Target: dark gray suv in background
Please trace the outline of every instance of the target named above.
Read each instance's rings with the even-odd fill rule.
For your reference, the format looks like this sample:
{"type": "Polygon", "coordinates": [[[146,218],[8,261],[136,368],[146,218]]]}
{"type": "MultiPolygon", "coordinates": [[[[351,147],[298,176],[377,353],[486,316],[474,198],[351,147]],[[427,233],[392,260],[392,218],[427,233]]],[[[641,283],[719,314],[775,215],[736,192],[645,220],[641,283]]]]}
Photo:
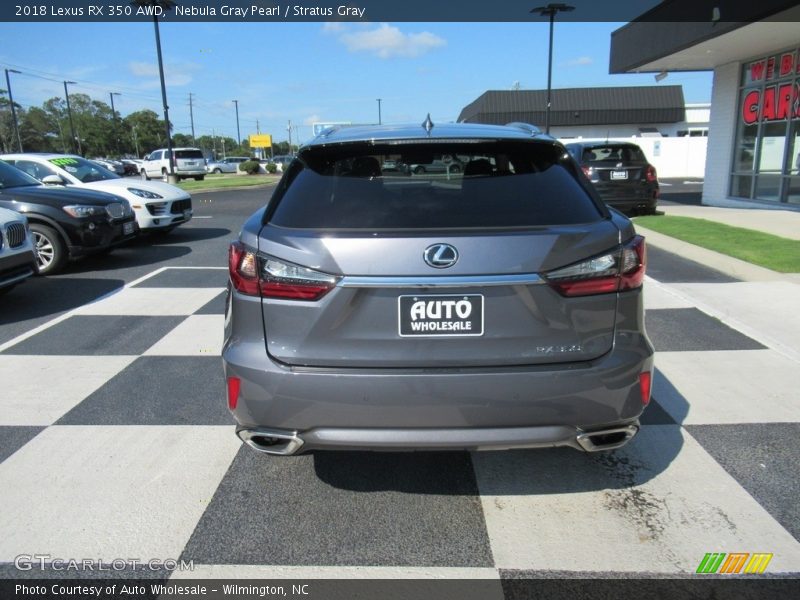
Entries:
{"type": "Polygon", "coordinates": [[[432,125],[425,127],[350,127],[328,130],[300,150],[265,207],[250,217],[229,250],[230,286],[227,300],[223,357],[230,406],[241,439],[257,450],[276,455],[315,449],[493,449],[563,446],[589,451],[619,448],[638,432],[638,418],[649,401],[654,352],[644,330],[642,286],[645,269],[645,244],[626,217],[606,207],[565,147],[529,126],[432,125]],[[448,163],[456,156],[465,167],[459,174],[411,177],[380,169],[389,159],[408,164],[448,163]]]}

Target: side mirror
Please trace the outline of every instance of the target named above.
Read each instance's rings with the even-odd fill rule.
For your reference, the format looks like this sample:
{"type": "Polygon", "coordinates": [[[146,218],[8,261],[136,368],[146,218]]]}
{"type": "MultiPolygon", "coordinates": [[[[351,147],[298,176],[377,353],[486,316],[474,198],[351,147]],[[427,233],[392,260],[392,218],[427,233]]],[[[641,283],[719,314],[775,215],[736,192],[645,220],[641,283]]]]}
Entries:
{"type": "Polygon", "coordinates": [[[53,174],[46,176],[42,179],[42,183],[48,185],[64,185],[63,179],[58,175],[53,174]]]}

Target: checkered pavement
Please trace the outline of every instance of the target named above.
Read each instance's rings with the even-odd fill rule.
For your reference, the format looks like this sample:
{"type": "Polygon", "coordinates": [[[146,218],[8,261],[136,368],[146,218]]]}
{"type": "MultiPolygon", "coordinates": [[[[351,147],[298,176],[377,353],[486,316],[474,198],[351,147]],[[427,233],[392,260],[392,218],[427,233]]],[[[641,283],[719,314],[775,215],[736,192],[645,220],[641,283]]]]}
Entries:
{"type": "Polygon", "coordinates": [[[772,552],[771,573],[800,572],[800,510],[795,443],[800,432],[798,398],[787,374],[797,373],[797,358],[771,341],[742,333],[723,316],[695,307],[694,292],[710,307],[716,291],[730,289],[739,298],[745,285],[699,269],[686,281],[647,280],[647,328],[657,349],[654,400],[644,417],[642,432],[631,444],[614,453],[586,454],[567,449],[472,453],[324,453],[272,459],[240,445],[227,412],[220,359],[227,271],[214,268],[163,268],[107,296],[72,311],[0,347],[0,576],[19,575],[10,563],[20,554],[43,554],[66,559],[166,558],[193,560],[194,572],[176,572],[172,577],[335,578],[508,578],[552,572],[684,574],[693,572],[706,552],[772,552]]]}

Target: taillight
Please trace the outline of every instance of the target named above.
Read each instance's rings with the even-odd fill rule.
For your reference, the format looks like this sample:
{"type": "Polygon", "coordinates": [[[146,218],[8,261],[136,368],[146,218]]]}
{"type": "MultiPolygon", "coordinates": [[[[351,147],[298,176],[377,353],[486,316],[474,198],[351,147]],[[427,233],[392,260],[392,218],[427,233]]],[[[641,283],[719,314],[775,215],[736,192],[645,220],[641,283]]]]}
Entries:
{"type": "Polygon", "coordinates": [[[647,181],[652,183],[657,181],[657,173],[655,167],[651,165],[648,165],[645,171],[645,176],[647,181]]]}
{"type": "Polygon", "coordinates": [[[606,254],[546,273],[544,278],[561,295],[571,297],[609,293],[638,288],[642,285],[646,267],[646,249],[644,237],[637,235],[622,247],[606,254]]]}
{"type": "Polygon", "coordinates": [[[593,172],[593,171],[592,167],[586,165],[582,165],[581,168],[586,176],[591,179],[593,172]]]}
{"type": "Polygon", "coordinates": [[[244,294],[272,298],[314,301],[320,299],[336,285],[338,277],[270,257],[259,256],[239,241],[233,241],[229,249],[229,271],[232,284],[236,290],[244,294]]]}
{"type": "Polygon", "coordinates": [[[647,371],[640,374],[639,379],[640,389],[642,404],[646,406],[649,404],[651,396],[651,385],[652,377],[650,372],[647,371]]]}
{"type": "Polygon", "coordinates": [[[257,269],[257,258],[254,252],[250,251],[240,241],[235,241],[230,244],[228,261],[230,278],[233,286],[236,290],[244,294],[251,295],[259,295],[259,283],[257,269]]]}
{"type": "Polygon", "coordinates": [[[240,387],[240,379],[236,377],[229,377],[227,380],[228,402],[228,406],[230,410],[235,410],[237,406],[238,402],[239,393],[240,387]]]}
{"type": "Polygon", "coordinates": [[[269,257],[263,259],[263,264],[261,272],[261,292],[263,297],[305,300],[316,300],[322,297],[336,285],[337,278],[331,275],[269,257]]]}

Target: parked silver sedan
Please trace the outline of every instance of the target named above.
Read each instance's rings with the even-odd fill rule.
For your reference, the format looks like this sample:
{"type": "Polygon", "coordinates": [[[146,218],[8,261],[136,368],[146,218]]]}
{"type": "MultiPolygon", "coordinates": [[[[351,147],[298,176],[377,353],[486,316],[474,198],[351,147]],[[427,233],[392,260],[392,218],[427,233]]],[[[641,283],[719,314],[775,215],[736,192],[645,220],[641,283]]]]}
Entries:
{"type": "Polygon", "coordinates": [[[217,174],[222,173],[234,173],[238,172],[238,166],[242,163],[251,160],[247,157],[229,157],[218,160],[209,162],[206,166],[206,171],[209,173],[213,173],[217,174]]]}
{"type": "Polygon", "coordinates": [[[223,357],[229,404],[241,440],[263,453],[285,455],[315,449],[495,449],[566,446],[585,451],[610,450],[627,443],[639,430],[639,417],[649,402],[654,350],[644,330],[642,286],[645,272],[645,242],[623,214],[607,208],[563,145],[529,127],[459,124],[421,127],[352,127],[328,130],[303,147],[269,202],[244,223],[239,239],[231,244],[223,357]],[[457,177],[387,174],[380,167],[398,153],[403,164],[433,164],[455,154],[464,158],[464,169],[457,177]]]}

